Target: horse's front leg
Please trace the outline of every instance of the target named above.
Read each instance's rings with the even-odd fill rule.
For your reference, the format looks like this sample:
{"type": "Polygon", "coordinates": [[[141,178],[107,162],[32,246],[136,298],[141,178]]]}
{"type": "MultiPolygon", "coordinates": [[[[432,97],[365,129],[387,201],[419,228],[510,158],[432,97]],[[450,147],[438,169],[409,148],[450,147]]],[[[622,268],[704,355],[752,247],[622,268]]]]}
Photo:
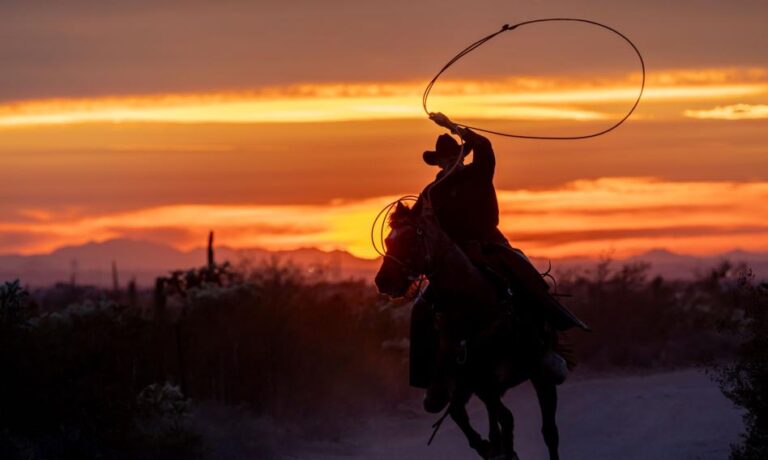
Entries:
{"type": "Polygon", "coordinates": [[[514,450],[513,441],[513,436],[514,424],[511,412],[501,403],[501,395],[497,392],[493,392],[489,394],[478,395],[484,403],[488,413],[490,450],[489,459],[517,460],[518,457],[514,450]]]}
{"type": "Polygon", "coordinates": [[[476,451],[483,459],[487,459],[490,452],[490,445],[488,441],[484,440],[481,436],[471,425],[466,409],[466,405],[471,395],[470,393],[457,391],[454,396],[449,409],[451,417],[464,434],[468,440],[470,447],[476,451]]]}
{"type": "Polygon", "coordinates": [[[542,418],[542,433],[549,452],[550,460],[559,460],[559,432],[556,423],[557,394],[556,385],[536,380],[531,380],[535,388],[540,406],[542,418]]]}

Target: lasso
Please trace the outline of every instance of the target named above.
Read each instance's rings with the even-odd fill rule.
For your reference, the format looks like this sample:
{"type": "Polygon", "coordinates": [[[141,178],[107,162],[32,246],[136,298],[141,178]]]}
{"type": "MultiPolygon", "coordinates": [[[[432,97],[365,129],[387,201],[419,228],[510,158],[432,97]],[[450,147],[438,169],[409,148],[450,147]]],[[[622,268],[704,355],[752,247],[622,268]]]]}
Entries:
{"type": "MultiPolygon", "coordinates": [[[[638,57],[642,73],[642,79],[637,97],[628,112],[620,119],[609,127],[593,133],[575,136],[544,136],[524,135],[491,130],[459,123],[455,123],[460,127],[506,137],[522,139],[549,140],[577,140],[593,138],[606,134],[622,125],[633,113],[639,104],[644,91],[646,79],[646,69],[643,57],[636,45],[626,36],[617,30],[599,22],[585,19],[571,18],[544,18],[525,21],[512,25],[505,24],[501,29],[474,42],[456,55],[442,67],[427,85],[422,97],[422,105],[427,116],[431,113],[428,108],[428,98],[433,87],[443,73],[463,57],[500,34],[528,25],[549,22],[574,22],[583,23],[603,28],[617,35],[629,44],[638,57]]],[[[407,195],[386,205],[377,215],[371,227],[371,243],[378,254],[384,256],[386,252],[384,244],[384,234],[387,223],[387,218],[399,201],[416,201],[419,197],[412,195],[407,195]]],[[[451,169],[433,184],[434,185],[451,175],[461,161],[463,156],[465,146],[462,138],[461,150],[456,162],[451,169]]]]}

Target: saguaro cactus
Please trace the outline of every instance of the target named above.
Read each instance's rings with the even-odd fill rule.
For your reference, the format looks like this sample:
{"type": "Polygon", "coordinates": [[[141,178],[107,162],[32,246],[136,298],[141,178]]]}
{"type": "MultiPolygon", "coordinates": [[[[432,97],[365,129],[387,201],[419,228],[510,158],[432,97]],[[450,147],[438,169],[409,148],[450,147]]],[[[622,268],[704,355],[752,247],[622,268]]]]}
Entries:
{"type": "Polygon", "coordinates": [[[209,231],[207,251],[207,266],[209,270],[213,270],[215,267],[214,250],[213,246],[214,238],[214,231],[209,231]]]}

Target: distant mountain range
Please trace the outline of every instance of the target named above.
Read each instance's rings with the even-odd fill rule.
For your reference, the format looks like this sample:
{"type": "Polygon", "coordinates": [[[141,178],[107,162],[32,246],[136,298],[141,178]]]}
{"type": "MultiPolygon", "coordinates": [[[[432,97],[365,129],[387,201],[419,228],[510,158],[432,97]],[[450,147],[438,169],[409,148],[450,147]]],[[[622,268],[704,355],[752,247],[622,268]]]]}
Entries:
{"type": "MultiPolygon", "coordinates": [[[[74,275],[76,283],[110,286],[112,282],[112,262],[116,264],[119,281],[123,285],[133,278],[142,288],[153,285],[155,277],[176,269],[183,269],[202,266],[206,261],[206,249],[199,248],[188,251],[181,251],[167,245],[132,239],[117,239],[101,242],[92,242],[77,246],[62,247],[48,254],[30,255],[0,255],[0,280],[21,279],[24,285],[42,286],[71,281],[74,275]]],[[[308,248],[286,251],[269,251],[257,248],[237,249],[222,246],[215,249],[216,261],[229,261],[236,264],[245,263],[256,266],[274,261],[294,264],[311,276],[323,275],[331,279],[361,278],[371,281],[380,264],[380,260],[361,259],[343,251],[324,251],[308,248]]],[[[662,249],[656,249],[625,259],[618,259],[613,262],[615,267],[625,263],[646,262],[650,264],[650,273],[668,278],[689,278],[700,272],[707,270],[725,261],[746,263],[761,277],[768,275],[768,253],[754,253],[737,250],[713,256],[703,257],[679,254],[662,249]]],[[[551,260],[554,271],[591,269],[600,261],[596,258],[574,257],[551,260]]],[[[549,263],[546,259],[533,258],[533,263],[543,271],[549,263]]]]}
{"type": "MultiPolygon", "coordinates": [[[[29,255],[0,255],[0,280],[21,279],[24,285],[43,286],[61,282],[70,282],[74,276],[76,283],[103,286],[112,286],[112,263],[116,264],[119,282],[123,285],[134,278],[140,287],[152,286],[156,277],[177,269],[186,269],[206,265],[206,248],[198,248],[188,251],[182,251],[167,245],[132,239],[114,239],[101,242],[91,242],[77,246],[65,246],[47,254],[29,255]]],[[[333,279],[354,278],[372,279],[380,261],[358,258],[344,251],[323,251],[312,248],[283,251],[269,251],[257,248],[239,249],[220,246],[215,248],[215,259],[219,262],[229,261],[234,264],[248,264],[255,266],[274,262],[295,264],[308,274],[317,276],[321,273],[333,279]]]]}

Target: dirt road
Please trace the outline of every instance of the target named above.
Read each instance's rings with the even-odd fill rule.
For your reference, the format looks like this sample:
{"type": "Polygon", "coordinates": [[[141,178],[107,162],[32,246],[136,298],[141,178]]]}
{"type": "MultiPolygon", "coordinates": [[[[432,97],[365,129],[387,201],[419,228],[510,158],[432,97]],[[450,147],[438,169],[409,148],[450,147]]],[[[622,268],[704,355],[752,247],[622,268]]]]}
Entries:
{"type": "MultiPolygon", "coordinates": [[[[563,459],[616,460],[647,460],[726,459],[730,443],[737,441],[742,428],[741,413],[720,393],[717,386],[705,375],[695,369],[650,375],[584,378],[567,381],[560,389],[559,421],[561,436],[561,455],[563,459]]],[[[434,416],[424,414],[415,402],[396,409],[396,415],[361,421],[359,427],[351,437],[332,443],[312,443],[285,457],[312,460],[329,460],[352,459],[380,460],[469,459],[474,458],[463,436],[451,421],[447,420],[431,447],[426,446],[434,416]]],[[[516,416],[516,448],[522,460],[547,459],[546,450],[539,432],[540,419],[533,389],[528,384],[509,391],[504,400],[516,416]]],[[[470,406],[471,418],[481,432],[486,432],[485,415],[479,403],[473,400],[470,406]]]]}

